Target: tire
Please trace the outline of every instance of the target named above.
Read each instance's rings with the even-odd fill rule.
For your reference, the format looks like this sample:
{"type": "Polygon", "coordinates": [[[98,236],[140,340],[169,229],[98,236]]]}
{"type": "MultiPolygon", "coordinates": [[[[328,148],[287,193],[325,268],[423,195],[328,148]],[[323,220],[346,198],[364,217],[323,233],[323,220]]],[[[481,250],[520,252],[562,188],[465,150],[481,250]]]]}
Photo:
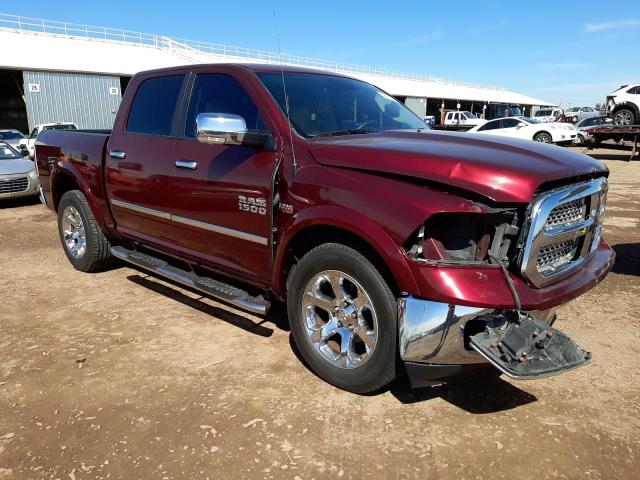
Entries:
{"type": "Polygon", "coordinates": [[[553,143],[553,141],[551,135],[547,132],[542,131],[534,135],[533,140],[538,142],[545,143],[553,143]]]}
{"type": "Polygon", "coordinates": [[[98,225],[87,201],[82,192],[78,190],[72,190],[63,194],[58,207],[58,230],[61,243],[68,259],[75,269],[85,272],[92,272],[108,268],[112,264],[113,259],[110,253],[110,243],[98,225]]]}
{"type": "Polygon", "coordinates": [[[300,261],[291,275],[287,304],[289,320],[294,341],[302,356],[312,371],[325,381],[350,392],[362,394],[380,390],[396,379],[397,339],[397,310],[396,299],[382,276],[369,260],[353,249],[342,244],[328,243],[312,249],[300,261]]]}
{"type": "Polygon", "coordinates": [[[577,136],[578,141],[578,145],[585,145],[585,140],[583,136],[579,134],[577,136]]]}
{"type": "Polygon", "coordinates": [[[623,108],[616,111],[613,115],[613,122],[615,125],[626,126],[634,125],[636,120],[635,117],[634,112],[629,109],[623,108]]]}

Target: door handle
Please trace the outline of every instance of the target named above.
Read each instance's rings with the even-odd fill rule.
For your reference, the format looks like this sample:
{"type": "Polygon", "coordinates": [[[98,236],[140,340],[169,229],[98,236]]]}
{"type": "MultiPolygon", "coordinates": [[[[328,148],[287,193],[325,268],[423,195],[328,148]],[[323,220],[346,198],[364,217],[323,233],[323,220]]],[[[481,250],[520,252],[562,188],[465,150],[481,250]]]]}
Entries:
{"type": "Polygon", "coordinates": [[[194,170],[197,168],[197,162],[193,161],[182,160],[178,160],[175,162],[175,166],[179,168],[194,170]]]}
{"type": "Polygon", "coordinates": [[[122,151],[113,150],[109,151],[109,155],[111,158],[121,160],[126,158],[126,152],[122,151]]]}

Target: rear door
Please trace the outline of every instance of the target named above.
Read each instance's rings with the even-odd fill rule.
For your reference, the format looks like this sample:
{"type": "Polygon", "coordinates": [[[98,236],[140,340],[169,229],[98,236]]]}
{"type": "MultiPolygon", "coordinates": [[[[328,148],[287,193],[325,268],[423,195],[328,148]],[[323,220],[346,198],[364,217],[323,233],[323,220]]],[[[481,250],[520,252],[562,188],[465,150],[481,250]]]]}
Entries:
{"type": "Polygon", "coordinates": [[[177,108],[185,78],[184,74],[146,78],[139,84],[125,120],[115,127],[107,145],[106,172],[106,186],[117,228],[123,233],[151,243],[170,241],[173,233],[170,217],[171,203],[171,176],[173,172],[172,151],[175,140],[173,134],[177,117],[177,108]]]}
{"type": "Polygon", "coordinates": [[[239,115],[243,117],[250,132],[269,133],[250,91],[251,86],[223,70],[208,69],[193,76],[190,99],[181,127],[181,137],[176,141],[171,178],[171,186],[174,222],[180,231],[181,245],[188,253],[217,268],[231,271],[257,281],[270,276],[271,200],[271,188],[277,153],[272,149],[259,149],[243,145],[205,144],[196,140],[196,116],[201,113],[218,113],[239,115]],[[180,167],[188,164],[191,168],[180,167]]]}

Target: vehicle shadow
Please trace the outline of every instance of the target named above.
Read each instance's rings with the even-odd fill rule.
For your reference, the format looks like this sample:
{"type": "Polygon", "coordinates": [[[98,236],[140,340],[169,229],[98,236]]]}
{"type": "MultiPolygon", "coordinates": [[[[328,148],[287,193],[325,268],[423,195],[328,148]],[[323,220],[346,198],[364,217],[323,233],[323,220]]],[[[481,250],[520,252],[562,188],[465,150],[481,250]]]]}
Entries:
{"type": "MultiPolygon", "coordinates": [[[[470,413],[477,414],[495,413],[512,409],[537,401],[536,397],[505,381],[495,375],[493,369],[487,368],[486,372],[481,370],[463,379],[456,379],[450,383],[431,387],[412,388],[407,377],[403,376],[397,379],[390,387],[364,395],[368,396],[375,396],[389,391],[398,401],[404,404],[418,403],[440,398],[470,413]]],[[[314,372],[310,369],[290,335],[289,340],[291,349],[299,361],[315,376],[314,372]]]]}
{"type": "Polygon", "coordinates": [[[29,196],[31,197],[11,198],[0,200],[0,209],[9,208],[14,208],[33,205],[40,204],[40,199],[36,196],[29,196]]]}
{"type": "MultiPolygon", "coordinates": [[[[202,296],[195,298],[189,296],[176,289],[169,287],[158,282],[155,277],[148,275],[135,274],[127,276],[128,280],[138,285],[169,298],[189,307],[216,318],[256,335],[264,337],[269,337],[273,334],[274,330],[263,325],[267,320],[266,318],[258,323],[237,314],[209,304],[202,301],[207,296],[202,296]]],[[[181,288],[186,288],[180,285],[175,285],[181,288]]],[[[161,279],[170,283],[166,278],[161,279]]]]}
{"type": "Polygon", "coordinates": [[[487,371],[487,374],[480,374],[462,379],[457,379],[447,384],[437,386],[412,389],[406,376],[389,389],[391,394],[403,404],[410,404],[432,400],[436,398],[440,398],[465,411],[475,414],[483,414],[494,413],[513,409],[537,401],[537,397],[505,381],[487,371]]]}
{"type": "Polygon", "coordinates": [[[614,273],[625,275],[631,275],[640,276],[640,243],[629,243],[625,244],[621,244],[613,245],[612,248],[616,253],[616,259],[611,271],[614,273]]]}

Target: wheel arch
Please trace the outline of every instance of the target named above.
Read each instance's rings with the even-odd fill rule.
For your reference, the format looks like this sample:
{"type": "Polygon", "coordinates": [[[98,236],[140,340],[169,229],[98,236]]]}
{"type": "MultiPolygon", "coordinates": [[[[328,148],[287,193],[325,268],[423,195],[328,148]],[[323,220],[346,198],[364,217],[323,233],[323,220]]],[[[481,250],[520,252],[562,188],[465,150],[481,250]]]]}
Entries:
{"type": "Polygon", "coordinates": [[[388,233],[366,216],[350,210],[335,206],[312,208],[304,211],[296,218],[292,218],[288,225],[283,229],[284,233],[275,257],[272,281],[273,290],[280,298],[285,299],[287,292],[287,280],[296,263],[306,252],[323,243],[340,243],[354,248],[366,256],[380,272],[395,295],[403,291],[416,291],[416,284],[400,246],[396,244],[388,233]]]}
{"type": "Polygon", "coordinates": [[[104,220],[99,209],[97,207],[95,199],[91,190],[82,176],[73,166],[67,166],[64,168],[57,168],[52,176],[51,185],[51,190],[52,206],[53,210],[57,212],[60,201],[63,195],[70,190],[78,190],[82,192],[88,203],[96,220],[102,229],[104,225],[104,220]]]}

